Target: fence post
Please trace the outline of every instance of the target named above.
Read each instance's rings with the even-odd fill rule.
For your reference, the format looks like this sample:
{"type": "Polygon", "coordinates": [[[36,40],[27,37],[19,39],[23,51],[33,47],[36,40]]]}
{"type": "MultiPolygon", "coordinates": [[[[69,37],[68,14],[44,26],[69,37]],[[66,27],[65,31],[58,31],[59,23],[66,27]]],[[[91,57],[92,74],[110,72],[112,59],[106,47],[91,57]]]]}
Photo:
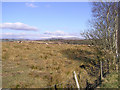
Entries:
{"type": "Polygon", "coordinates": [[[89,86],[87,78],[86,81],[86,90],[88,90],[89,86]]]}
{"type": "Polygon", "coordinates": [[[80,88],[77,78],[75,71],[74,72],[74,76],[76,83],[78,90],[80,90],[80,88]]]}
{"type": "Polygon", "coordinates": [[[55,90],[57,90],[57,86],[55,84],[55,90]]]}
{"type": "Polygon", "coordinates": [[[100,71],[101,81],[103,78],[102,67],[102,61],[100,61],[100,71]]]}
{"type": "Polygon", "coordinates": [[[117,44],[118,48],[118,81],[120,81],[120,2],[118,2],[118,44],[117,42],[118,46],[117,44]]]}
{"type": "Polygon", "coordinates": [[[111,72],[108,70],[110,69],[109,66],[110,63],[108,62],[110,62],[108,58],[107,61],[107,73],[111,72]]]}

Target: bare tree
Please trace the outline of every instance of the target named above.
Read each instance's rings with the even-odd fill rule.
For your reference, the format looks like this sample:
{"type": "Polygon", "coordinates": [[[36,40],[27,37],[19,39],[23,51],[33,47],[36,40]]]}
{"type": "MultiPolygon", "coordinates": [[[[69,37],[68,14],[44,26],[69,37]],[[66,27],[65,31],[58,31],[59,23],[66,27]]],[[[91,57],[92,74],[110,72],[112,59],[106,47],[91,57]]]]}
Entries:
{"type": "Polygon", "coordinates": [[[116,60],[117,62],[118,51],[118,47],[117,43],[118,37],[117,39],[118,35],[118,2],[96,2],[92,3],[93,8],[92,9],[92,13],[93,17],[91,21],[89,21],[90,23],[90,29],[88,29],[88,31],[84,33],[83,34],[86,39],[90,39],[94,45],[99,46],[99,50],[103,50],[104,51],[108,53],[106,54],[110,54],[113,55],[113,63],[117,68],[116,60]],[[110,52],[107,52],[108,51],[110,52]]]}

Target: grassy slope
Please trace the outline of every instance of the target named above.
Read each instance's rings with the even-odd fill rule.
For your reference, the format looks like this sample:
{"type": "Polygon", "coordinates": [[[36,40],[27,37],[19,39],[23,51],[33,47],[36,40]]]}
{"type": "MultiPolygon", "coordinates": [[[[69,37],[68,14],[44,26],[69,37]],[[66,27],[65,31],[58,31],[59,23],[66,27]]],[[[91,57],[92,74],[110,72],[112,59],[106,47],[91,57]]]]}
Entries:
{"type": "Polygon", "coordinates": [[[37,88],[44,87],[55,84],[63,82],[66,82],[62,85],[64,86],[68,83],[70,83],[73,85],[74,85],[73,74],[74,69],[78,75],[79,75],[81,79],[79,80],[80,84],[80,86],[84,88],[86,85],[85,81],[88,79],[88,81],[92,83],[96,78],[96,73],[95,76],[92,72],[94,71],[94,67],[90,72],[90,68],[91,68],[93,64],[92,61],[95,54],[93,49],[87,46],[76,45],[62,44],[61,45],[55,44],[51,44],[47,45],[45,44],[29,43],[25,43],[7,42],[3,42],[2,45],[2,66],[3,72],[2,70],[3,75],[2,79],[3,79],[2,85],[3,83],[3,88],[23,87],[33,88],[35,87],[37,88]],[[80,65],[90,65],[85,68],[80,68],[80,65]]]}

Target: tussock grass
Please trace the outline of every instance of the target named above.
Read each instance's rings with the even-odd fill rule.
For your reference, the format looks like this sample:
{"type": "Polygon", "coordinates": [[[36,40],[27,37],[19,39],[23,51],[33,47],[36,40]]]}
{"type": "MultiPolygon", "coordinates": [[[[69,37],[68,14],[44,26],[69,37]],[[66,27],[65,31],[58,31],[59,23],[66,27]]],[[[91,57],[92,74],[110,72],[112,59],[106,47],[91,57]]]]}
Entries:
{"type": "MultiPolygon", "coordinates": [[[[93,67],[93,69],[95,68],[94,65],[96,62],[90,62],[95,60],[92,59],[95,58],[96,58],[94,49],[85,45],[79,45],[61,44],[62,45],[54,44],[48,44],[50,45],[43,44],[31,43],[23,42],[25,43],[7,42],[3,42],[2,45],[2,60],[3,70],[2,72],[3,74],[2,80],[3,79],[2,85],[3,83],[3,88],[25,88],[23,87],[30,88],[43,88],[47,86],[63,82],[63,81],[67,81],[61,86],[66,86],[66,84],[70,83],[74,84],[75,83],[73,77],[73,71],[76,71],[77,75],[81,78],[79,79],[80,85],[83,89],[84,88],[86,84],[85,85],[85,80],[87,79],[92,83],[97,77],[98,72],[95,77],[95,75],[92,75],[88,74],[93,72],[89,70],[93,67]],[[80,68],[81,65],[85,65],[85,68],[80,68]],[[68,81],[69,79],[69,82],[67,82],[68,81]]],[[[75,84],[74,87],[76,87],[75,84]]]]}

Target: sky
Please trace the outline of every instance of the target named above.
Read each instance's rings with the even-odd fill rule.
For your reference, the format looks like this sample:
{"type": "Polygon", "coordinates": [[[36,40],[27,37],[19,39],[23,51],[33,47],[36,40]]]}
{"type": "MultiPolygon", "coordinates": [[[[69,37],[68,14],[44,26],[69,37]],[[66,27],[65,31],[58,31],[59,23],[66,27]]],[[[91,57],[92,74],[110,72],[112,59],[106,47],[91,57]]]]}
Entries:
{"type": "Polygon", "coordinates": [[[88,21],[91,17],[91,6],[90,2],[2,2],[2,24],[1,22],[0,27],[2,30],[2,38],[15,39],[39,39],[58,38],[78,38],[82,39],[83,37],[79,34],[83,32],[87,29],[87,23],[88,21]]]}

